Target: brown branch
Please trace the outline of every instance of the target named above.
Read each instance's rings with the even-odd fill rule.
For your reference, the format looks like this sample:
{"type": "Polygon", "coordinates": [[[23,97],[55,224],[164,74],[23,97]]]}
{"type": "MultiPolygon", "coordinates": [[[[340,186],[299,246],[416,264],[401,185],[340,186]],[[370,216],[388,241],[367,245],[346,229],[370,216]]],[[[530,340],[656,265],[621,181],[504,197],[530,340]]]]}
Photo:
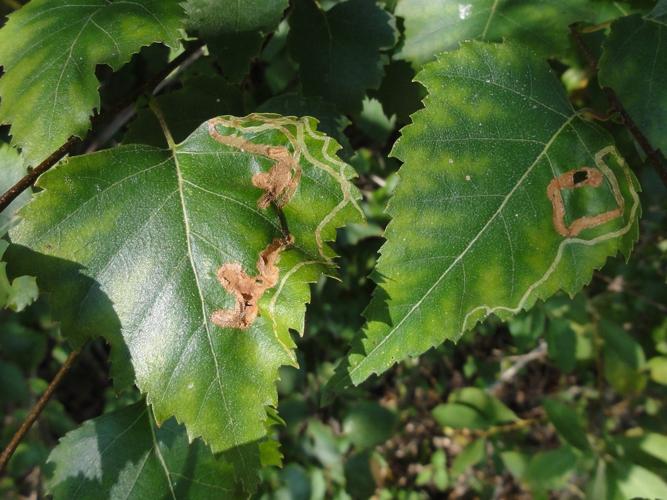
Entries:
{"type": "MultiPolygon", "coordinates": [[[[14,185],[0,197],[0,212],[6,208],[17,196],[34,184],[39,176],[48,170],[72,150],[81,140],[76,137],[70,137],[64,144],[14,185]]],[[[105,114],[113,116],[131,105],[142,95],[154,89],[177,68],[203,47],[203,42],[198,41],[170,62],[152,78],[146,81],[105,114]]],[[[101,119],[99,114],[92,118],[92,126],[101,119]]]]}
{"type": "Polygon", "coordinates": [[[48,170],[65,156],[80,140],[74,136],[69,138],[67,142],[36,167],[23,177],[0,197],[0,212],[5,209],[8,205],[24,191],[34,184],[39,176],[48,170]]]}
{"type": "Polygon", "coordinates": [[[543,340],[539,342],[537,347],[527,353],[514,357],[513,363],[510,367],[503,371],[497,380],[488,390],[489,393],[494,396],[498,396],[506,385],[510,383],[520,372],[523,368],[531,362],[544,359],[547,355],[547,344],[543,340]]]}
{"type": "Polygon", "coordinates": [[[73,351],[67,358],[45,391],[33,407],[32,407],[24,421],[16,432],[7,446],[0,455],[0,473],[3,472],[9,460],[12,456],[21,441],[37,419],[48,402],[53,395],[56,389],[77,358],[79,351],[73,351]]]}
{"type": "MultiPolygon", "coordinates": [[[[660,153],[652,147],[649,141],[626,111],[614,90],[608,87],[601,87],[612,109],[618,113],[621,117],[625,126],[643,150],[649,161],[653,166],[664,184],[667,188],[667,169],[664,164],[660,153]]],[[[576,24],[569,26],[572,37],[592,72],[595,73],[598,71],[598,62],[588,48],[579,31],[576,24]]]]}

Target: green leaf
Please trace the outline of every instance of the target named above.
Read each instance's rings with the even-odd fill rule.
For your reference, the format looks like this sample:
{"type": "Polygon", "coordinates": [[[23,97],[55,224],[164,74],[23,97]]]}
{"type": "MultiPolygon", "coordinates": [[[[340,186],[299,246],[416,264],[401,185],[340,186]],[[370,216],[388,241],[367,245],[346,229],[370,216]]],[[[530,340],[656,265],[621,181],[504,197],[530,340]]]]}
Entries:
{"type": "Polygon", "coordinates": [[[530,486],[532,490],[538,491],[558,489],[562,487],[567,481],[570,475],[574,473],[577,469],[577,464],[576,457],[569,447],[562,447],[557,449],[535,454],[529,463],[525,472],[524,479],[530,486]]]}
{"type": "Polygon", "coordinates": [[[546,399],[543,404],[549,419],[559,433],[568,443],[582,451],[589,451],[590,447],[585,430],[581,423],[580,419],[576,412],[564,403],[553,399],[546,399]]]}
{"type": "Polygon", "coordinates": [[[15,247],[11,261],[16,270],[31,269],[49,294],[52,307],[72,345],[79,346],[89,338],[102,335],[112,344],[112,366],[117,386],[133,382],[126,370],[133,367],[137,385],[147,398],[159,423],[173,416],[185,424],[191,438],[202,436],[215,452],[227,450],[243,472],[249,462],[258,462],[256,442],[265,436],[266,406],[275,406],[277,397],[275,385],[280,365],[296,365],[290,329],[303,332],[305,305],[309,300],[309,285],[324,272],[333,273],[327,241],[334,240],[336,227],[361,219],[356,202],[358,193],[349,181],[354,169],[336,158],[337,143],[315,130],[315,120],[256,114],[244,118],[220,117],[205,123],[171,151],[133,144],[67,160],[41,177],[38,184],[43,190],[22,212],[23,221],[10,233],[15,247]],[[275,186],[294,244],[283,250],[280,217],[274,206],[261,205],[267,193],[253,185],[277,171],[279,165],[292,165],[289,174],[296,189],[290,198],[289,186],[275,186]]]}
{"type": "Polygon", "coordinates": [[[399,56],[416,64],[423,64],[431,60],[442,51],[456,49],[464,40],[499,41],[506,39],[520,41],[544,56],[559,56],[566,52],[570,44],[568,26],[575,21],[589,21],[593,23],[600,23],[626,13],[617,3],[586,0],[541,0],[530,2],[519,2],[511,0],[470,0],[463,2],[456,0],[400,0],[396,10],[396,15],[405,19],[405,42],[399,56]]]}
{"type": "Polygon", "coordinates": [[[508,328],[516,345],[520,350],[525,351],[533,349],[537,344],[538,340],[543,336],[545,328],[545,313],[541,308],[537,308],[530,311],[522,313],[511,319],[508,324],[508,328]]]}
{"type": "MultiPolygon", "coordinates": [[[[31,276],[19,276],[10,281],[7,275],[6,268],[6,262],[0,260],[0,308],[9,308],[17,312],[21,311],[37,299],[39,292],[35,278],[31,276]]],[[[4,239],[0,239],[0,259],[2,258],[9,244],[4,239]]]]}
{"type": "MultiPolygon", "coordinates": [[[[213,115],[231,114],[237,115],[243,112],[241,93],[237,88],[213,77],[200,75],[183,82],[183,87],[173,92],[161,95],[155,98],[163,114],[175,141],[179,142],[183,140],[205,120],[213,115]]],[[[125,143],[138,143],[166,147],[167,143],[158,121],[147,106],[138,111],[136,118],[132,121],[124,138],[125,143]]]]}
{"type": "Polygon", "coordinates": [[[663,385],[667,385],[667,356],[657,356],[649,360],[648,366],[650,373],[651,379],[655,382],[663,385]]]}
{"type": "Polygon", "coordinates": [[[358,449],[370,448],[383,443],[393,435],[397,422],[397,416],[391,411],[374,402],[361,402],[352,408],[346,416],[343,422],[343,431],[358,449]]]}
{"type": "Polygon", "coordinates": [[[667,59],[665,55],[667,48],[667,0],[660,0],[652,12],[643,17],[636,15],[624,17],[614,22],[611,27],[611,32],[604,43],[604,51],[599,63],[599,81],[602,86],[611,87],[615,91],[629,115],[648,139],[652,146],[667,154],[667,85],[667,59]]]}
{"type": "MultiPolygon", "coordinates": [[[[3,193],[8,190],[27,173],[26,169],[18,152],[13,148],[6,144],[0,144],[0,192],[3,193]]],[[[0,236],[4,235],[15,221],[15,215],[18,209],[25,204],[29,200],[31,195],[29,191],[24,191],[0,213],[0,236]]]]}
{"type": "Polygon", "coordinates": [[[546,338],[548,346],[548,354],[562,372],[568,373],[572,371],[576,364],[577,340],[577,335],[571,326],[570,321],[559,318],[554,318],[549,321],[546,333],[546,338]]]}
{"type": "Polygon", "coordinates": [[[231,82],[240,82],[248,75],[252,59],[258,56],[262,45],[263,37],[259,31],[250,31],[252,32],[234,33],[227,33],[209,37],[206,38],[206,44],[209,51],[215,58],[225,79],[231,82]]]}
{"type": "Polygon", "coordinates": [[[594,500],[602,498],[611,499],[615,498],[611,495],[610,496],[609,480],[607,473],[607,465],[605,461],[601,459],[599,459],[595,468],[595,473],[588,485],[587,498],[594,500]]]}
{"type": "Polygon", "coordinates": [[[2,382],[0,386],[0,403],[3,408],[15,405],[24,405],[28,403],[31,397],[28,385],[25,376],[16,364],[0,360],[0,375],[2,382]]]}
{"type": "Polygon", "coordinates": [[[397,121],[402,124],[408,123],[410,115],[422,107],[422,100],[425,94],[423,87],[413,80],[415,73],[409,63],[400,60],[396,60],[384,67],[385,75],[380,86],[377,90],[373,90],[369,91],[369,96],[377,98],[382,103],[382,107],[389,117],[396,115],[397,121]]]}
{"type": "Polygon", "coordinates": [[[459,429],[463,428],[472,429],[484,429],[490,427],[492,424],[484,415],[474,408],[464,404],[452,403],[438,404],[432,411],[433,417],[440,426],[459,429]]]}
{"type": "Polygon", "coordinates": [[[174,48],[178,47],[180,21],[182,10],[178,0],[139,0],[135,1],[115,0],[33,0],[10,16],[0,31],[0,63],[6,72],[0,79],[0,123],[10,124],[14,143],[20,147],[27,162],[32,164],[40,162],[60,146],[72,135],[83,137],[89,128],[89,118],[95,108],[99,109],[100,103],[95,67],[99,64],[105,64],[116,70],[126,63],[142,46],[161,41],[174,48]]]}
{"type": "Polygon", "coordinates": [[[656,474],[645,468],[635,464],[618,461],[611,463],[614,479],[617,487],[626,498],[667,498],[667,483],[656,474]]]}
{"type": "Polygon", "coordinates": [[[646,374],[641,373],[645,367],[646,363],[644,351],[639,343],[621,327],[607,320],[602,320],[599,326],[605,342],[603,350],[604,358],[604,372],[605,376],[614,389],[621,394],[637,393],[644,389],[647,379],[646,374]]]}
{"type": "Polygon", "coordinates": [[[396,43],[397,35],[394,18],[372,0],[350,0],[337,4],[325,13],[313,0],[295,0],[293,11],[290,16],[289,48],[295,60],[299,63],[301,80],[305,95],[319,96],[337,105],[343,112],[359,112],[367,89],[378,88],[382,80],[383,66],[381,51],[390,48],[396,43]]]}
{"type": "Polygon", "coordinates": [[[401,359],[419,354],[447,339],[456,340],[491,313],[504,320],[563,289],[572,296],[590,281],[594,270],[602,267],[608,257],[621,252],[627,257],[638,234],[637,220],[640,213],[637,181],[616,149],[612,138],[601,128],[583,120],[568,102],[563,90],[546,63],[531,52],[514,44],[490,45],[472,42],[426,66],[416,78],[430,90],[423,109],[413,115],[413,124],[405,127],[392,152],[404,162],[399,173],[401,180],[387,211],[393,217],[385,232],[386,239],[376,270],[380,283],[365,314],[368,321],[361,338],[353,347],[346,366],[340,366],[333,388],[349,382],[358,384],[374,373],[380,373],[401,359]],[[558,189],[566,180],[573,181],[586,165],[585,182],[575,189],[558,189]]]}
{"type": "Polygon", "coordinates": [[[447,469],[447,458],[444,450],[439,449],[431,456],[431,465],[433,469],[433,482],[436,488],[440,491],[445,491],[449,485],[449,477],[447,469]]]}
{"type": "Polygon", "coordinates": [[[667,435],[649,432],[640,438],[638,447],[642,451],[658,459],[667,464],[667,435]]]}
{"type": "Polygon", "coordinates": [[[490,422],[495,425],[498,424],[507,423],[518,420],[517,415],[499,400],[487,392],[481,389],[473,387],[467,387],[452,393],[448,399],[450,403],[464,404],[473,408],[479,412],[490,422]]]}
{"type": "Polygon", "coordinates": [[[381,102],[374,98],[365,97],[362,102],[362,111],[356,119],[355,124],[359,129],[364,134],[375,143],[384,145],[395,128],[396,117],[392,116],[391,118],[386,115],[383,109],[381,102]]]}
{"type": "Polygon", "coordinates": [[[66,435],[50,454],[46,468],[48,472],[47,490],[56,500],[75,498],[85,499],[206,498],[245,498],[234,479],[233,469],[230,464],[214,457],[206,446],[199,439],[189,444],[185,430],[172,419],[157,428],[152,420],[149,409],[141,402],[128,407],[85,422],[82,426],[66,435]]]}
{"type": "Polygon", "coordinates": [[[451,471],[451,479],[454,481],[469,468],[475,465],[484,459],[486,443],[485,439],[476,439],[465,447],[455,458],[452,464],[451,471]]]}
{"type": "Polygon", "coordinates": [[[339,112],[333,104],[329,103],[318,97],[307,97],[294,93],[287,93],[270,98],[258,107],[258,112],[265,112],[276,113],[287,116],[295,116],[299,117],[308,116],[315,117],[318,121],[318,129],[335,139],[343,147],[342,152],[350,153],[352,149],[346,136],[343,131],[350,124],[350,120],[339,112]]]}
{"type": "Polygon", "coordinates": [[[234,0],[188,0],[185,4],[185,10],[188,17],[187,28],[198,29],[202,34],[237,33],[272,29],[279,23],[284,11],[288,6],[289,0],[246,0],[242,1],[234,0]]]}
{"type": "Polygon", "coordinates": [[[508,451],[504,451],[500,453],[501,458],[505,466],[516,479],[521,480],[524,478],[530,459],[530,455],[516,451],[510,450],[508,451]]]}

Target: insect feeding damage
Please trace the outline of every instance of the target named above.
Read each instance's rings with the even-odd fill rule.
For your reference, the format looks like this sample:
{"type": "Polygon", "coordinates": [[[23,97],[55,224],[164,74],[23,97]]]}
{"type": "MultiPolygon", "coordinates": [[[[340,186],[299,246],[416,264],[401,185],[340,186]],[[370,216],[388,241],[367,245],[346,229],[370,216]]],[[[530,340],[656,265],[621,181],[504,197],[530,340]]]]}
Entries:
{"type": "Polygon", "coordinates": [[[266,192],[258,199],[257,204],[259,208],[266,208],[273,202],[279,209],[287,204],[297,189],[301,176],[301,169],[297,161],[285,146],[273,146],[253,143],[240,136],[222,135],[216,130],[216,125],[221,124],[227,126],[234,125],[221,117],[208,121],[209,134],[217,141],[225,145],[236,148],[243,152],[260,155],[275,162],[268,172],[259,172],[252,177],[252,185],[266,192]]]}
{"type": "Polygon", "coordinates": [[[264,292],[277,284],[279,277],[279,269],[277,265],[281,252],[291,246],[295,242],[291,234],[286,237],[274,239],[260,254],[256,265],[258,273],[256,276],[249,276],[243,270],[239,263],[227,263],[220,267],[216,276],[224,288],[237,299],[233,309],[218,310],[213,312],[211,320],[214,324],[222,328],[231,328],[246,329],[251,326],[258,314],[258,303],[264,292]]]}
{"type": "MultiPolygon", "coordinates": [[[[553,206],[552,218],[554,227],[559,234],[565,237],[572,237],[576,236],[585,229],[596,227],[623,215],[624,209],[624,200],[618,189],[615,179],[609,179],[617,205],[615,209],[593,216],[583,216],[573,221],[568,227],[565,223],[565,209],[562,194],[562,189],[575,189],[587,186],[598,188],[602,183],[604,177],[601,171],[596,168],[586,167],[582,167],[566,172],[551,180],[547,188],[547,195],[553,206]]],[[[603,160],[596,154],[596,162],[603,160]]]]}

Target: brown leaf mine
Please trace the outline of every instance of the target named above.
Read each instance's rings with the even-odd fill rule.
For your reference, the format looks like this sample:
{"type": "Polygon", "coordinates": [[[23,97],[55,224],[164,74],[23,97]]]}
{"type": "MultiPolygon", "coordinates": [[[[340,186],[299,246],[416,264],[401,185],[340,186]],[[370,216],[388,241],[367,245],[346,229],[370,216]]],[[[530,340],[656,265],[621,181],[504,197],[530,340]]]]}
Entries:
{"type": "Polygon", "coordinates": [[[258,302],[266,290],[275,286],[279,277],[279,269],[277,265],[282,251],[294,244],[294,238],[290,235],[285,238],[275,238],[260,254],[256,265],[258,276],[250,276],[244,272],[239,263],[227,263],[220,267],[216,276],[224,288],[236,297],[236,303],[232,309],[218,310],[212,313],[211,320],[215,325],[224,328],[231,328],[246,329],[250,327],[258,315],[258,302]]]}
{"type": "Polygon", "coordinates": [[[235,126],[223,118],[219,117],[208,121],[208,127],[210,136],[220,143],[240,150],[240,151],[263,156],[275,162],[268,172],[259,172],[252,177],[252,182],[254,186],[266,192],[258,199],[257,204],[259,208],[266,208],[273,202],[279,209],[287,204],[297,189],[301,175],[301,169],[297,161],[285,146],[273,146],[262,144],[256,144],[240,136],[223,135],[215,128],[219,124],[226,126],[235,126]]]}
{"type": "Polygon", "coordinates": [[[565,223],[565,208],[562,195],[562,189],[575,189],[587,186],[598,188],[602,183],[604,177],[601,171],[595,168],[587,167],[582,167],[566,172],[551,180],[547,188],[547,195],[553,206],[552,218],[554,227],[559,234],[565,237],[575,237],[583,230],[596,227],[623,215],[624,207],[624,201],[615,182],[611,182],[613,193],[618,206],[614,209],[594,216],[583,216],[574,220],[568,227],[565,223]]]}

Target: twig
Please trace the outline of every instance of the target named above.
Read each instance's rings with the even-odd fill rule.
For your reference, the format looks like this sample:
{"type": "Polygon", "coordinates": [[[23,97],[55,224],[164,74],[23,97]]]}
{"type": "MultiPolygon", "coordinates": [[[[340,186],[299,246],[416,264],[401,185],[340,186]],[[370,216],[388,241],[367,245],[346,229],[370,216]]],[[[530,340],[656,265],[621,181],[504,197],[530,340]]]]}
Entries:
{"type": "Polygon", "coordinates": [[[0,474],[4,471],[5,467],[23,438],[37,419],[46,405],[49,401],[58,386],[77,358],[79,351],[73,351],[67,358],[64,363],[37,402],[31,409],[26,418],[14,435],[9,443],[0,456],[0,474]]]}
{"type": "Polygon", "coordinates": [[[490,387],[488,392],[493,395],[497,395],[503,387],[506,384],[516,377],[521,370],[528,364],[534,361],[542,359],[547,355],[547,344],[542,339],[538,346],[529,352],[525,354],[516,357],[514,363],[502,373],[496,382],[490,387]]]}
{"type": "Polygon", "coordinates": [[[542,415],[537,417],[517,420],[517,421],[489,427],[488,429],[471,429],[471,434],[480,437],[490,437],[498,434],[511,432],[520,430],[541,424],[545,421],[545,416],[542,415]]]}
{"type": "MultiPolygon", "coordinates": [[[[138,94],[123,108],[117,105],[116,110],[115,117],[96,137],[92,139],[86,150],[86,154],[95,151],[102,145],[107,143],[137,112],[135,102],[142,94],[138,94]]],[[[179,64],[171,71],[164,76],[155,86],[150,94],[154,96],[160,92],[177,76],[195,61],[203,54],[202,44],[198,43],[172,61],[180,60],[179,64]]],[[[149,84],[144,93],[149,93],[152,86],[149,84]]]]}
{"type": "MultiPolygon", "coordinates": [[[[0,197],[0,212],[6,208],[14,199],[29,187],[32,186],[40,175],[48,170],[67,154],[71,152],[75,145],[79,143],[79,139],[75,137],[70,137],[66,142],[45,160],[19,181],[0,197]]],[[[122,111],[126,108],[131,105],[143,94],[151,91],[173,72],[177,68],[191,57],[196,52],[202,50],[203,42],[198,41],[170,62],[158,73],[152,78],[148,80],[114,107],[107,114],[114,115],[122,111]]],[[[92,121],[93,126],[99,119],[100,115],[96,115],[92,121]]]]}
{"type": "MultiPolygon", "coordinates": [[[[608,87],[601,87],[612,109],[619,113],[625,126],[643,150],[649,161],[653,166],[664,184],[667,188],[667,169],[663,163],[660,153],[652,147],[650,143],[626,111],[614,90],[608,87]]],[[[584,57],[593,73],[597,72],[598,68],[598,62],[588,49],[578,29],[576,23],[570,26],[571,34],[581,53],[584,57]]]]}
{"type": "Polygon", "coordinates": [[[599,272],[595,272],[594,277],[604,282],[608,285],[607,290],[611,292],[620,293],[624,292],[637,298],[656,308],[663,313],[667,313],[667,305],[661,303],[654,300],[650,297],[645,295],[621,281],[621,288],[616,288],[617,279],[623,277],[619,276],[615,280],[599,272]]]}
{"type": "Polygon", "coordinates": [[[24,191],[34,184],[39,176],[48,170],[66,155],[80,141],[77,137],[71,136],[68,141],[35,168],[22,178],[0,197],[0,212],[4,210],[8,205],[24,191]]]}

